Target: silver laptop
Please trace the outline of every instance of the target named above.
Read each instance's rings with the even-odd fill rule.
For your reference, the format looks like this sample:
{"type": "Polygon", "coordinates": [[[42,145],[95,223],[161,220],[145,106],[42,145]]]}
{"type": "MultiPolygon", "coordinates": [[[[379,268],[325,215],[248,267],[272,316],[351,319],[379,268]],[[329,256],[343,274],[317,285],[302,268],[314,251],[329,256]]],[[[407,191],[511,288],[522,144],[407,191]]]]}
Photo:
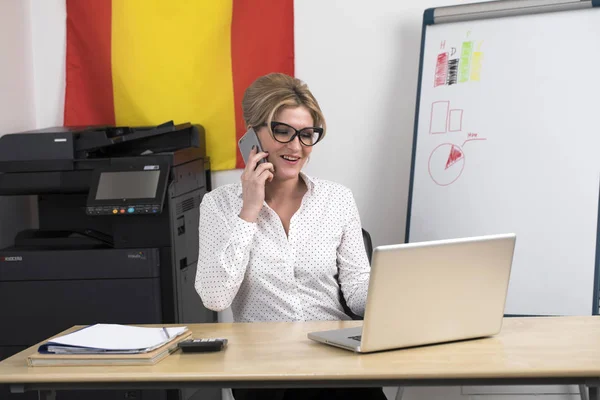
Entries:
{"type": "Polygon", "coordinates": [[[374,249],[363,327],[315,332],[308,333],[308,337],[316,341],[362,353],[483,337],[497,334],[501,329],[516,238],[515,234],[498,235],[383,246],[374,249]]]}

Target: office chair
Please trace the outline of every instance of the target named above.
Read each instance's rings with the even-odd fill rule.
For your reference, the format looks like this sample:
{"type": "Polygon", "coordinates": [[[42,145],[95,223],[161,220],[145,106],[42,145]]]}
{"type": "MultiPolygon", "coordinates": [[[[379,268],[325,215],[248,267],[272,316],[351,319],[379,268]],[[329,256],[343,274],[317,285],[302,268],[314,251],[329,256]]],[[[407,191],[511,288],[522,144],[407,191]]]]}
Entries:
{"type": "Polygon", "coordinates": [[[370,234],[363,228],[362,230],[363,240],[365,245],[365,249],[368,257],[369,263],[371,263],[373,250],[372,242],[370,234]]]}

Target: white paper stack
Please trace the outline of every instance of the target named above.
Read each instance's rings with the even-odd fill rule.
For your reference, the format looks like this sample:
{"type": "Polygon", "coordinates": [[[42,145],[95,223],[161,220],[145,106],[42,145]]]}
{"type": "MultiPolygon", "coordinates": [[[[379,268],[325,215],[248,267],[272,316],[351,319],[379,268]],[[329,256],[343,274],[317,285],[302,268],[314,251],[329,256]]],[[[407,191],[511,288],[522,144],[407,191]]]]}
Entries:
{"type": "Polygon", "coordinates": [[[142,327],[113,324],[96,324],[66,335],[54,338],[41,346],[38,351],[43,354],[136,354],[149,352],[173,340],[189,330],[186,326],[162,328],[142,327]]]}

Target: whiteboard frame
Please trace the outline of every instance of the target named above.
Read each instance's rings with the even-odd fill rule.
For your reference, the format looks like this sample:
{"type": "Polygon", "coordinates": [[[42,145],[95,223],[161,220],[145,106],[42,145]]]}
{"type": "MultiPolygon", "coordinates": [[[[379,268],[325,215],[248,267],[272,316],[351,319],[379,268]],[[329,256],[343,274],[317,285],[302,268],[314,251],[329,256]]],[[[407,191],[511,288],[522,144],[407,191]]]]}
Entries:
{"type": "MultiPolygon", "coordinates": [[[[545,13],[578,10],[596,7],[600,7],[600,0],[497,0],[481,3],[476,3],[425,9],[423,16],[416,101],[410,175],[405,235],[405,243],[409,243],[415,167],[419,123],[419,119],[425,50],[426,32],[429,25],[476,20],[545,13]]],[[[592,301],[592,315],[600,315],[600,192],[598,202],[599,212],[598,212],[594,277],[592,301]]],[[[517,316],[525,316],[521,314],[517,316]]]]}

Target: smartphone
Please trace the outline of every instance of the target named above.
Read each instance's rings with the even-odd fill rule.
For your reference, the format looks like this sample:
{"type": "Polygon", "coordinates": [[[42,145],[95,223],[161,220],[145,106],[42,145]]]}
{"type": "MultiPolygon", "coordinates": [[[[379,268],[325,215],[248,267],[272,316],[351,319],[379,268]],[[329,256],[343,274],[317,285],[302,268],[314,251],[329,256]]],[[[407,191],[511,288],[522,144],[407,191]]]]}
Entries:
{"type": "MultiPolygon", "coordinates": [[[[253,146],[256,146],[258,152],[262,152],[263,150],[257,135],[253,128],[251,128],[238,140],[238,146],[245,163],[247,163],[251,151],[253,146]]],[[[262,158],[257,164],[267,162],[266,158],[262,158]]]]}

